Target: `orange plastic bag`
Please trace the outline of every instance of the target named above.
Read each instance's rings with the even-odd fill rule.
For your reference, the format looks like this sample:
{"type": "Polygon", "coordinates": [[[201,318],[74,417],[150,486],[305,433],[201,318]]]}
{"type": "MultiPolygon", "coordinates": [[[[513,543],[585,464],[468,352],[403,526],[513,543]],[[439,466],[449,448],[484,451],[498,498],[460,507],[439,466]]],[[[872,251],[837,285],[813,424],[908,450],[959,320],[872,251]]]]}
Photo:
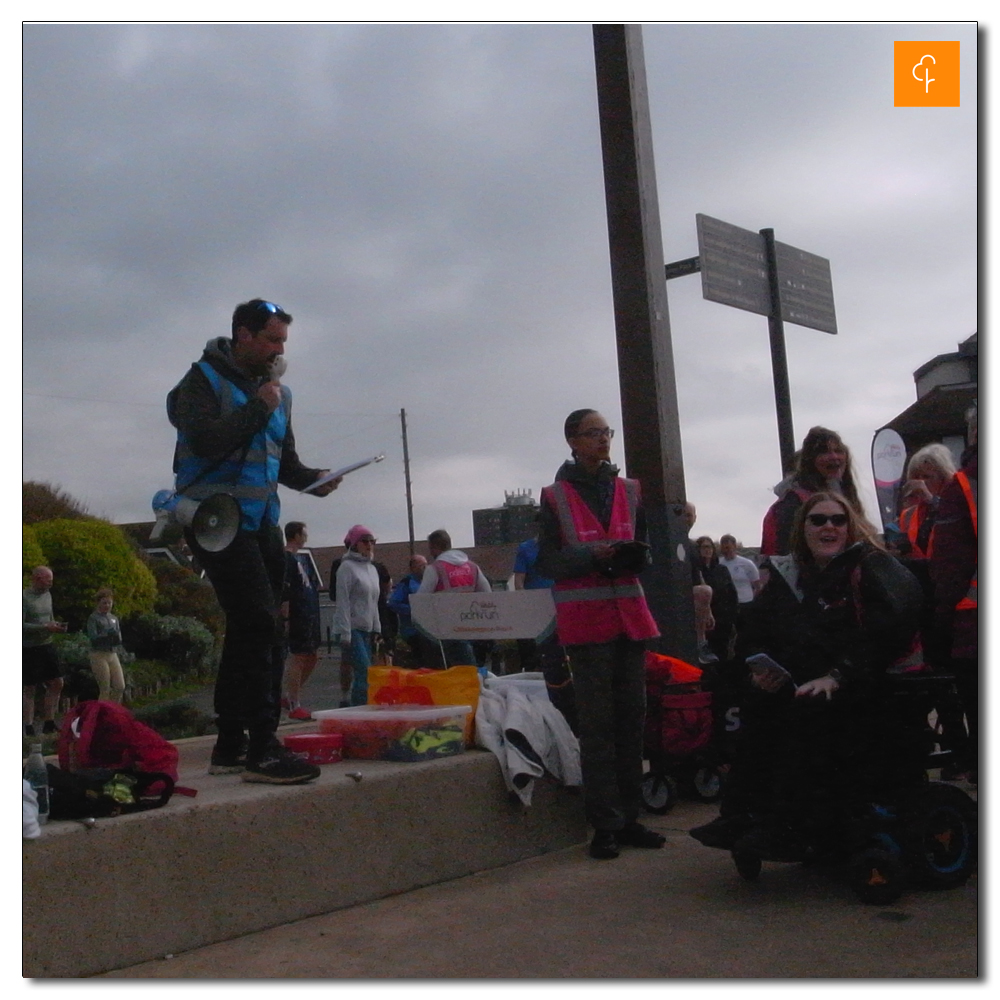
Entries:
{"type": "Polygon", "coordinates": [[[647,673],[672,684],[699,683],[702,677],[702,670],[682,660],[647,650],[645,654],[645,668],[647,673]]]}
{"type": "Polygon", "coordinates": [[[456,666],[442,670],[373,666],[368,668],[368,703],[374,704],[457,705],[470,705],[472,710],[465,720],[465,742],[468,747],[473,744],[474,732],[474,720],[478,703],[480,687],[479,674],[476,666],[456,666]]]}

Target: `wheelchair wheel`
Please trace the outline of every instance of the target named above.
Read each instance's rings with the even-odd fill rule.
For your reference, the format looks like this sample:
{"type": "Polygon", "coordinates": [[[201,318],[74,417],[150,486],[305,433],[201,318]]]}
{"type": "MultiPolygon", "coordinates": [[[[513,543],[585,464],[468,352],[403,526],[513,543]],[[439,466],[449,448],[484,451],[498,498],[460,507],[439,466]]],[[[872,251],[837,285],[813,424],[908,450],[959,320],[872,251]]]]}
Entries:
{"type": "Polygon", "coordinates": [[[661,773],[651,771],[645,775],[641,787],[641,793],[643,805],[646,811],[655,815],[663,815],[670,811],[678,800],[678,792],[677,787],[673,779],[661,773]]]}
{"type": "Polygon", "coordinates": [[[762,868],[762,859],[756,854],[734,851],[732,854],[734,864],[738,873],[744,880],[751,881],[755,881],[760,875],[762,868]]]}
{"type": "Polygon", "coordinates": [[[703,802],[716,802],[721,797],[723,780],[721,772],[715,766],[707,765],[698,768],[694,773],[691,780],[692,789],[696,798],[703,802]]]}
{"type": "Polygon", "coordinates": [[[859,899],[864,903],[871,905],[886,905],[898,899],[904,890],[906,883],[906,870],[901,861],[888,851],[882,848],[868,848],[854,856],[850,865],[850,883],[859,899]]]}
{"type": "Polygon", "coordinates": [[[904,826],[901,834],[904,856],[915,884],[928,888],[947,889],[959,887],[967,881],[976,863],[977,833],[977,806],[963,791],[948,784],[930,783],[909,805],[903,815],[904,826]]]}

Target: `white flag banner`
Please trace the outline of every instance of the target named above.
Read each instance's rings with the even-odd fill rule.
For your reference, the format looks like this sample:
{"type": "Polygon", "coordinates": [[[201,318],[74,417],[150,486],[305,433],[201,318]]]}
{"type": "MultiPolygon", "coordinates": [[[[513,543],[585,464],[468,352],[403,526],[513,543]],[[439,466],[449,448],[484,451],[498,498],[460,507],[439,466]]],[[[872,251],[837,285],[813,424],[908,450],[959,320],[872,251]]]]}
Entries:
{"type": "Polygon", "coordinates": [[[482,639],[533,639],[541,641],[555,629],[555,606],[549,589],[484,592],[439,592],[427,594],[414,593],[409,597],[413,621],[423,634],[435,639],[477,640],[482,639]]]}

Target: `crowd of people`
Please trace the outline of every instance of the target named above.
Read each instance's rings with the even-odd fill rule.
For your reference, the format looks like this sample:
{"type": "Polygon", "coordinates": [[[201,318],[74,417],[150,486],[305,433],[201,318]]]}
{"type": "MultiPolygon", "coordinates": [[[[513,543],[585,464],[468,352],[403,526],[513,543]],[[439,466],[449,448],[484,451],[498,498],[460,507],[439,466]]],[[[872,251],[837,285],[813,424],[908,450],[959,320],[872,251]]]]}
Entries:
{"type": "MultiPolygon", "coordinates": [[[[718,819],[692,833],[714,847],[751,837],[780,853],[804,769],[838,771],[832,764],[847,732],[859,741],[878,724],[878,689],[884,675],[930,667],[955,674],[961,708],[942,720],[962,774],[978,780],[978,443],[974,412],[959,469],[941,444],[922,448],[910,459],[899,521],[880,537],[864,512],[849,451],[838,433],[820,426],[810,429],[762,524],[761,564],[740,554],[735,536],[688,538],[698,659],[708,671],[735,664],[745,678],[741,735],[718,819]]],[[[214,338],[168,397],[168,415],[178,434],[174,462],[177,490],[198,501],[226,492],[240,504],[240,524],[234,540],[223,549],[202,546],[194,529],[185,528],[185,541],[211,582],[227,619],[214,697],[218,733],[209,773],[241,773],[244,780],[288,785],[314,780],[320,770],[285,749],[275,735],[283,710],[291,720],[309,718],[301,695],[317,663],[320,645],[319,578],[307,549],[307,524],[296,520],[279,529],[278,485],[327,497],[341,481],[299,460],[291,425],[291,393],[277,376],[292,317],[275,303],[256,298],[235,308],[230,338],[214,338]]],[[[596,409],[571,412],[562,429],[570,454],[541,495],[537,537],[521,545],[512,569],[515,589],[551,589],[556,611],[556,632],[547,642],[520,644],[522,666],[542,669],[550,695],[579,738],[586,815],[594,831],[589,850],[593,858],[616,858],[623,846],[658,849],[665,839],[639,822],[644,751],[645,652],[661,632],[645,598],[640,577],[651,560],[640,483],[621,476],[610,458],[614,432],[596,409]]],[[[429,558],[413,555],[408,573],[395,583],[375,557],[376,534],[357,523],[344,536],[345,555],[331,569],[329,591],[336,607],[332,631],[341,645],[341,706],[366,704],[368,667],[393,655],[408,666],[484,665],[484,650],[466,641],[428,641],[413,622],[409,600],[417,593],[490,591],[488,579],[442,528],[427,537],[429,558]]],[[[51,637],[66,628],[52,616],[52,570],[38,566],[24,595],[24,731],[33,736],[36,688],[44,687],[42,731],[52,733],[62,680],[51,637]]],[[[121,635],[110,591],[102,590],[88,624],[92,667],[102,699],[122,700],[121,635]]],[[[814,796],[806,823],[828,825],[836,781],[827,797],[814,796]]],[[[681,513],[690,534],[698,515],[689,502],[681,513]]]]}

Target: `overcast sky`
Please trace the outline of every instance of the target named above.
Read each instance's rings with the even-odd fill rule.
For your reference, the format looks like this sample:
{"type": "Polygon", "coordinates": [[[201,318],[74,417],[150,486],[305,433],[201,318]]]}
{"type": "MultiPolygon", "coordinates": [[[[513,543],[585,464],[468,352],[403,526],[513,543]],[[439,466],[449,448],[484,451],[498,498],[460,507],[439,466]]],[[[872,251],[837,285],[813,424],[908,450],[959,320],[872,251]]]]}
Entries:
{"type": "MultiPolygon", "coordinates": [[[[172,432],[163,399],[212,337],[227,335],[234,304],[258,295],[279,303],[295,316],[287,348],[296,438],[306,464],[333,468],[384,450],[385,462],[353,474],[326,500],[282,491],[283,518],[308,521],[312,545],[338,544],[349,526],[363,521],[385,542],[408,536],[399,411],[408,413],[416,536],[444,526],[460,546],[472,544],[472,509],[502,504],[505,490],[541,489],[568,453],[560,429],[569,410],[592,405],[621,427],[591,29],[587,26],[87,25],[27,25],[24,37],[24,477],[58,484],[99,514],[120,522],[151,519],[151,494],[171,484],[172,432]]],[[[753,230],[773,226],[778,240],[830,259],[840,334],[786,327],[796,441],[817,422],[841,431],[852,450],[871,517],[876,517],[869,456],[872,434],[915,400],[912,371],[977,330],[976,27],[952,25],[646,25],[644,36],[665,259],[696,255],[695,212],[753,230]],[[961,108],[893,108],[893,40],[961,40],[961,108]]],[[[780,471],[765,318],[704,300],[694,276],[670,282],[668,290],[688,497],[699,507],[698,533],[732,533],[754,546],[780,471]]]]}

